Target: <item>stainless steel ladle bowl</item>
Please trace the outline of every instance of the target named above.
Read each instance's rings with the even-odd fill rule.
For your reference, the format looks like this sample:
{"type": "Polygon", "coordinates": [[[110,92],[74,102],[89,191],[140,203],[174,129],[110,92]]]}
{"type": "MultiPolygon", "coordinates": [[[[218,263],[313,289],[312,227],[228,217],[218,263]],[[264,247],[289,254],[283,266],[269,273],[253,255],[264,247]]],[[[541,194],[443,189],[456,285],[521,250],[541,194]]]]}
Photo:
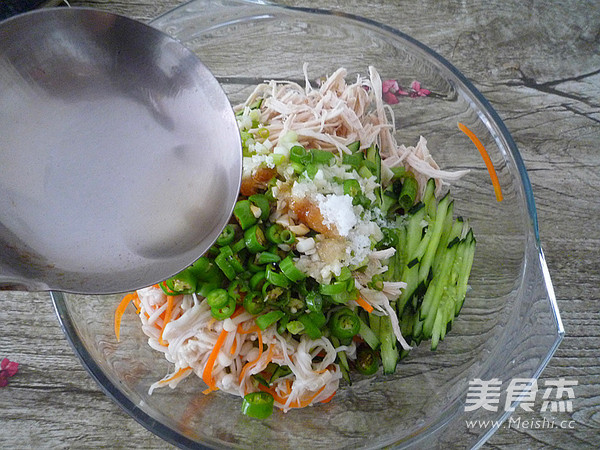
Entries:
{"type": "Polygon", "coordinates": [[[3,288],[98,293],[122,292],[155,283],[183,269],[210,247],[228,221],[239,190],[241,174],[241,146],[233,110],[216,79],[192,52],[175,40],[148,25],[117,15],[81,8],[52,8],[20,15],[0,22],[0,284],[3,288]]]}

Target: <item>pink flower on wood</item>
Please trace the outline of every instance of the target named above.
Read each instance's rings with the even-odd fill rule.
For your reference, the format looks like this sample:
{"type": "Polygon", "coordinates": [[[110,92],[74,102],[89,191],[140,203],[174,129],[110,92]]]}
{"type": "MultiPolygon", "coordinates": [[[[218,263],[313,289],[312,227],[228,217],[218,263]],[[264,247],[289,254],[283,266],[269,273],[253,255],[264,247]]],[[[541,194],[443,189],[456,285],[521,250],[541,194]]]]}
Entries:
{"type": "Polygon", "coordinates": [[[10,361],[8,358],[4,358],[0,363],[0,387],[5,387],[8,383],[8,379],[16,374],[18,370],[18,363],[10,361]]]}

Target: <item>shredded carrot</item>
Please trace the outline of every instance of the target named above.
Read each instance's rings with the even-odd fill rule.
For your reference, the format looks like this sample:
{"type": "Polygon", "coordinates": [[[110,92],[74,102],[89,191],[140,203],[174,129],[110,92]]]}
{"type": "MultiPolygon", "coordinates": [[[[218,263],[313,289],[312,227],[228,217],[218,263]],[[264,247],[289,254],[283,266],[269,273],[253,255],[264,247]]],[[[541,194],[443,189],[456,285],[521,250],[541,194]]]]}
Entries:
{"type": "Polygon", "coordinates": [[[321,403],[328,403],[332,400],[335,395],[337,391],[336,391],[330,396],[323,400],[321,400],[321,403]]]}
{"type": "Polygon", "coordinates": [[[235,354],[237,347],[237,336],[235,336],[232,343],[230,351],[230,354],[233,355],[235,354]]]}
{"type": "Polygon", "coordinates": [[[259,327],[255,325],[249,329],[247,330],[243,329],[242,324],[239,324],[237,329],[237,333],[240,334],[248,334],[254,332],[260,332],[260,328],[259,327]]]}
{"type": "Polygon", "coordinates": [[[236,317],[242,313],[243,313],[245,309],[244,310],[243,306],[238,306],[234,312],[231,316],[230,318],[232,319],[236,317]]]}
{"type": "Polygon", "coordinates": [[[253,366],[259,361],[262,356],[263,352],[263,340],[261,332],[259,328],[257,332],[258,338],[258,345],[259,353],[257,357],[252,361],[247,362],[242,369],[239,378],[240,384],[244,378],[245,373],[249,368],[253,366]]]}
{"type": "Polygon", "coordinates": [[[207,391],[217,390],[215,382],[212,376],[212,372],[218,355],[221,348],[227,336],[228,332],[223,328],[210,354],[204,369],[202,377],[203,381],[207,384],[209,388],[207,391]]]}
{"type": "Polygon", "coordinates": [[[356,301],[358,304],[360,306],[369,313],[370,313],[374,310],[373,306],[372,306],[367,302],[360,296],[359,295],[356,299],[356,301]]]}
{"type": "Polygon", "coordinates": [[[488,171],[493,185],[496,199],[500,203],[503,199],[503,197],[498,177],[492,162],[484,146],[474,133],[466,126],[459,122],[457,127],[466,134],[471,140],[475,145],[480,153],[485,163],[486,167],[488,171]]]}
{"type": "Polygon", "coordinates": [[[177,378],[181,376],[188,371],[191,370],[191,367],[187,367],[185,368],[181,368],[170,377],[166,379],[159,381],[159,383],[163,384],[172,381],[177,378]]]}
{"type": "MultiPolygon", "coordinates": [[[[324,385],[315,393],[308,398],[304,400],[297,400],[290,403],[289,408],[302,408],[310,405],[319,394],[325,389],[326,385],[324,385]]],[[[258,384],[258,387],[261,391],[269,393],[273,396],[274,400],[283,405],[287,402],[287,398],[291,393],[291,388],[285,397],[280,396],[275,390],[274,388],[269,388],[261,384],[258,384]]]]}
{"type": "Polygon", "coordinates": [[[163,320],[163,324],[159,340],[159,343],[164,346],[166,343],[163,339],[163,335],[166,325],[170,322],[174,304],[174,300],[173,296],[167,296],[167,306],[163,320]]]}
{"type": "Polygon", "coordinates": [[[114,325],[114,330],[117,341],[121,340],[120,339],[120,328],[122,317],[127,307],[131,301],[138,298],[137,292],[133,292],[135,293],[128,294],[123,298],[117,307],[115,312],[114,325]]]}

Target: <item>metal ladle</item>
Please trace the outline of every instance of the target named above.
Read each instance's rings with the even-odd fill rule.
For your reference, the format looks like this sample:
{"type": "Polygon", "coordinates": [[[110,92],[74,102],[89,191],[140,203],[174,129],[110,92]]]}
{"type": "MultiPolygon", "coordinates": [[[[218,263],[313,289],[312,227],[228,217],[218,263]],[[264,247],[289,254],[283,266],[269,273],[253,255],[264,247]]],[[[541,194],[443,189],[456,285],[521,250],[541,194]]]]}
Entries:
{"type": "Polygon", "coordinates": [[[55,8],[26,13],[0,22],[0,287],[4,289],[35,290],[56,290],[80,293],[106,293],[123,292],[156,283],[186,267],[210,247],[228,221],[240,189],[242,152],[235,116],[221,86],[199,59],[179,42],[149,26],[123,16],[82,8],[55,8]]]}

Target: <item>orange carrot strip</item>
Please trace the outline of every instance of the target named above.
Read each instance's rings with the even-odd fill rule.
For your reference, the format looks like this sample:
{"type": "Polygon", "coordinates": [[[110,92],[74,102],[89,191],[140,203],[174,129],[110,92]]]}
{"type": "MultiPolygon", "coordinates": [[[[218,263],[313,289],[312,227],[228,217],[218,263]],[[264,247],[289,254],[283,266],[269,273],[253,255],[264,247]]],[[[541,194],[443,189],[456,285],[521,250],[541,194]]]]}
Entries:
{"type": "Polygon", "coordinates": [[[239,324],[238,327],[237,333],[240,334],[248,334],[254,332],[260,332],[260,328],[259,327],[255,325],[249,329],[247,330],[246,330],[242,328],[242,324],[239,324]]]}
{"type": "Polygon", "coordinates": [[[166,343],[163,339],[163,335],[166,325],[170,322],[173,308],[174,300],[172,296],[167,296],[167,306],[163,320],[163,324],[159,340],[159,343],[164,346],[166,343]]]}
{"type": "Polygon", "coordinates": [[[327,398],[323,400],[321,400],[321,403],[328,403],[332,400],[335,395],[337,391],[333,391],[335,392],[330,396],[327,398]]]}
{"type": "Polygon", "coordinates": [[[202,377],[203,381],[207,384],[209,388],[209,392],[216,389],[215,381],[212,376],[212,372],[218,355],[221,348],[227,336],[228,332],[224,329],[223,329],[220,334],[210,354],[204,369],[202,377]]]}
{"type": "Polygon", "coordinates": [[[159,381],[159,383],[164,384],[162,383],[167,383],[181,376],[186,372],[192,369],[190,368],[192,367],[188,367],[184,368],[181,368],[170,377],[166,379],[159,381]]]}
{"type": "Polygon", "coordinates": [[[235,336],[232,343],[230,351],[231,356],[232,355],[234,355],[237,348],[237,336],[235,336]]]}
{"type": "Polygon", "coordinates": [[[243,306],[238,306],[234,312],[231,316],[230,318],[232,319],[236,317],[242,313],[244,312],[244,310],[243,306]]]}
{"type": "Polygon", "coordinates": [[[114,330],[117,341],[121,340],[120,339],[120,328],[122,317],[127,307],[132,300],[137,299],[137,293],[135,292],[125,296],[121,301],[117,307],[115,311],[114,326],[114,330]]]}
{"type": "Polygon", "coordinates": [[[500,203],[503,199],[503,197],[498,177],[492,162],[484,146],[474,133],[466,126],[459,122],[457,127],[466,134],[470,138],[477,148],[481,155],[485,163],[486,167],[488,171],[493,185],[496,199],[500,203]]]}
{"type": "MultiPolygon", "coordinates": [[[[291,408],[302,408],[307,406],[311,404],[316,397],[324,390],[326,386],[322,386],[316,393],[312,395],[307,399],[299,401],[297,400],[293,402],[288,406],[291,408]]],[[[274,388],[268,388],[262,384],[258,384],[259,390],[269,393],[273,396],[274,400],[281,404],[286,404],[287,398],[291,394],[291,390],[286,397],[283,397],[278,394],[277,393],[274,388]]]]}
{"type": "Polygon", "coordinates": [[[369,313],[370,313],[374,310],[373,306],[372,306],[367,302],[360,296],[359,295],[356,299],[356,301],[358,304],[360,306],[369,313]]]}
{"type": "Polygon", "coordinates": [[[257,357],[252,361],[247,362],[242,369],[240,373],[239,380],[240,384],[244,378],[245,373],[249,368],[253,366],[259,361],[262,356],[263,352],[263,343],[262,334],[260,330],[260,328],[257,332],[258,336],[258,340],[259,346],[258,344],[259,353],[257,357]]]}

